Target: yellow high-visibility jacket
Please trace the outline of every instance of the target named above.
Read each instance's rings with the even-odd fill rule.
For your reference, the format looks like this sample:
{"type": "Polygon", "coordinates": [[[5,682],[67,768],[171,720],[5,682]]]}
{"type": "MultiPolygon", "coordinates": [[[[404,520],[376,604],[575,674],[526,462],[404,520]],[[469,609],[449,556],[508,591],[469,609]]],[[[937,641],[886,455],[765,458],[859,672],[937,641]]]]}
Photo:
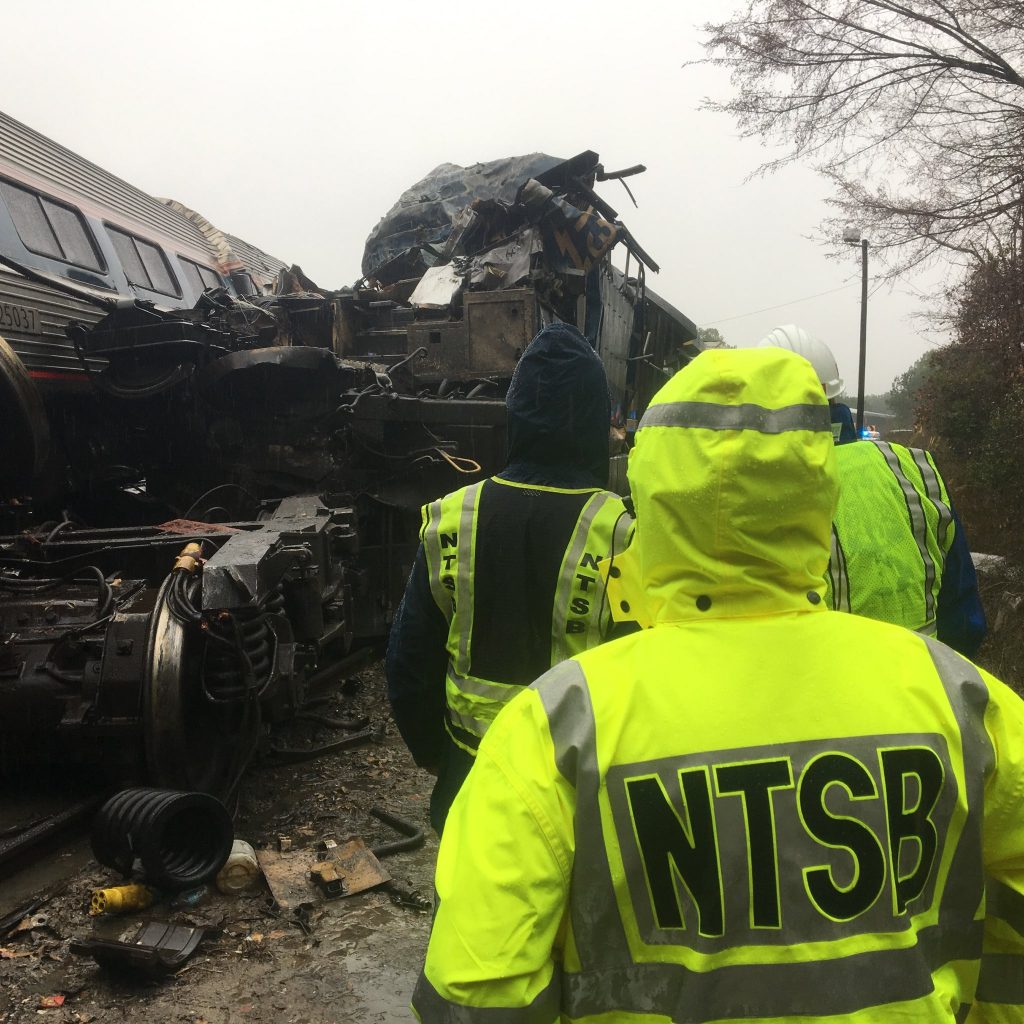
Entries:
{"type": "Polygon", "coordinates": [[[600,488],[572,489],[510,482],[498,476],[468,486],[424,506],[421,534],[431,594],[448,623],[446,689],[446,729],[453,742],[472,756],[497,713],[537,674],[523,676],[522,662],[535,664],[537,653],[543,651],[545,668],[603,642],[613,625],[605,597],[605,581],[598,570],[599,561],[624,547],[631,520],[620,497],[600,488]],[[499,550],[481,551],[479,519],[484,514],[491,549],[501,549],[501,522],[522,529],[521,515],[533,506],[518,499],[526,495],[544,498],[548,510],[546,524],[554,542],[529,568],[536,593],[550,592],[550,606],[540,610],[545,629],[541,637],[530,636],[525,610],[509,598],[499,550]],[[487,560],[490,574],[478,567],[487,560]]]}
{"type": "Polygon", "coordinates": [[[508,704],[483,740],[475,766],[451,810],[438,861],[436,918],[413,1008],[423,1022],[617,1022],[830,1021],[840,1024],[1024,1020],[1024,704],[1008,688],[935,640],[883,623],[830,611],[821,599],[836,486],[827,408],[813,372],[790,352],[762,349],[705,353],[666,385],[642,422],[629,468],[637,516],[634,544],[608,569],[610,598],[649,628],[560,664],[508,704]]]}
{"type": "Polygon", "coordinates": [[[835,449],[841,484],[832,535],[831,557],[826,578],[826,601],[836,610],[851,612],[900,625],[934,637],[945,561],[954,538],[955,527],[946,486],[929,452],[883,441],[859,441],[835,449]]]}

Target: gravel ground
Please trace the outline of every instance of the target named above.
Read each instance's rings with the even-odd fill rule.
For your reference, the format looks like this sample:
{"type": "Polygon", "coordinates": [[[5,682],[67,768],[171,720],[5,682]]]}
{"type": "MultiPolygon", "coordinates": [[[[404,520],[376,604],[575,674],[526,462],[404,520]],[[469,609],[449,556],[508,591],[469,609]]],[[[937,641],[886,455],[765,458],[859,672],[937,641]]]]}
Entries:
{"type": "MultiPolygon", "coordinates": [[[[21,930],[0,937],[0,1021],[105,1022],[276,1022],[360,1022],[366,1024],[412,1020],[407,1003],[421,964],[429,928],[429,911],[393,903],[388,891],[376,890],[317,904],[299,920],[293,912],[278,912],[265,888],[243,897],[226,897],[210,886],[193,905],[165,899],[144,911],[117,918],[90,918],[86,912],[92,888],[121,882],[119,876],[92,861],[81,838],[39,864],[26,877],[60,889],[21,930]],[[152,919],[208,929],[199,951],[177,975],[159,982],[135,982],[114,976],[69,950],[71,939],[93,936],[127,938],[152,919]]],[[[274,845],[278,835],[291,836],[296,850],[328,838],[361,837],[371,846],[397,837],[367,812],[378,804],[427,830],[423,848],[389,857],[384,862],[400,890],[429,899],[437,844],[426,820],[431,778],[414,766],[388,716],[379,665],[349,681],[324,714],[369,716],[380,737],[379,742],[293,765],[256,764],[246,776],[239,803],[235,834],[257,847],[274,845]]],[[[323,743],[339,735],[319,725],[295,722],[283,736],[292,747],[323,743]]],[[[6,881],[0,894],[0,917],[24,901],[31,891],[24,877],[6,881]]]]}

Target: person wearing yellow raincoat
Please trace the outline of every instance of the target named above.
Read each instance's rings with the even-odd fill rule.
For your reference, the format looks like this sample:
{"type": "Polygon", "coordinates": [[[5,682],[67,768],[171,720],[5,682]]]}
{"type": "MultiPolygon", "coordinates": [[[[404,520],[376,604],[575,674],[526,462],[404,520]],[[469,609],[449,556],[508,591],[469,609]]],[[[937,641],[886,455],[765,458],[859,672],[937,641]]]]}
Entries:
{"type": "Polygon", "coordinates": [[[448,819],[437,863],[435,921],[412,1009],[425,1024],[722,1021],[935,1022],[1024,1019],[1024,978],[1017,957],[1024,927],[1024,704],[1007,687],[931,637],[825,607],[823,582],[836,497],[836,468],[826,400],[809,364],[785,350],[706,351],[665,385],[643,417],[628,467],[637,525],[630,548],[605,566],[613,608],[647,628],[561,663],[511,701],[493,723],[448,819]],[[979,985],[983,937],[988,961],[979,985]]]}

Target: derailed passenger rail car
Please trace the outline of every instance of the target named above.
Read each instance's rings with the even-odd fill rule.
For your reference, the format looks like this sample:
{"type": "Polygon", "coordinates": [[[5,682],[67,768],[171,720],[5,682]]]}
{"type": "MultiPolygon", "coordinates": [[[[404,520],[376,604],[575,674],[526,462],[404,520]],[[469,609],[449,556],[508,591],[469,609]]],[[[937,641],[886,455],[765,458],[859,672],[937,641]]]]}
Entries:
{"type": "MultiPolygon", "coordinates": [[[[646,272],[657,267],[593,187],[607,175],[589,151],[567,162],[539,156],[482,169],[446,171],[444,216],[401,214],[416,241],[403,249],[384,228],[375,231],[361,278],[351,289],[323,290],[299,271],[274,262],[182,207],[124,193],[159,219],[207,246],[207,263],[194,260],[199,286],[185,298],[189,259],[183,239],[128,228],[109,210],[99,218],[52,191],[34,196],[36,218],[78,213],[106,273],[135,254],[153,285],[164,268],[180,292],[178,303],[140,291],[126,268],[120,281],[79,278],[82,269],[26,246],[7,258],[24,280],[67,296],[66,343],[54,357],[78,361],[61,388],[48,388],[24,337],[0,349],[12,420],[42,453],[27,472],[0,474],[0,512],[11,526],[0,550],[0,760],[17,767],[41,759],[101,764],[117,776],[227,793],[247,760],[267,741],[267,723],[300,710],[317,681],[332,676],[352,650],[385,637],[415,553],[422,503],[502,468],[505,452],[504,396],[519,358],[540,326],[560,320],[580,327],[608,367],[613,409],[609,451],[626,447],[625,429],[668,375],[695,353],[695,325],[647,289],[646,272]],[[621,243],[629,253],[624,271],[613,267],[609,254],[621,243]],[[118,231],[133,238],[132,250],[114,244],[118,231]],[[64,468],[47,476],[38,467],[47,460],[64,468]]],[[[414,185],[418,203],[433,186],[414,185]]]]}

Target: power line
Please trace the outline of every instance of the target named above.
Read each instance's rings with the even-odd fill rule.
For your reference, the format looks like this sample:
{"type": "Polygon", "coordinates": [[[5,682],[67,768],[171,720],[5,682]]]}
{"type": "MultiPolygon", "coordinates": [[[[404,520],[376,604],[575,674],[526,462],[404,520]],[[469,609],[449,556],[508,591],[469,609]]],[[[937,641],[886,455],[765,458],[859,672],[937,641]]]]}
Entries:
{"type": "Polygon", "coordinates": [[[795,304],[804,302],[850,288],[855,282],[849,282],[842,286],[785,302],[740,314],[705,322],[700,326],[711,326],[782,308],[795,304]]]}

